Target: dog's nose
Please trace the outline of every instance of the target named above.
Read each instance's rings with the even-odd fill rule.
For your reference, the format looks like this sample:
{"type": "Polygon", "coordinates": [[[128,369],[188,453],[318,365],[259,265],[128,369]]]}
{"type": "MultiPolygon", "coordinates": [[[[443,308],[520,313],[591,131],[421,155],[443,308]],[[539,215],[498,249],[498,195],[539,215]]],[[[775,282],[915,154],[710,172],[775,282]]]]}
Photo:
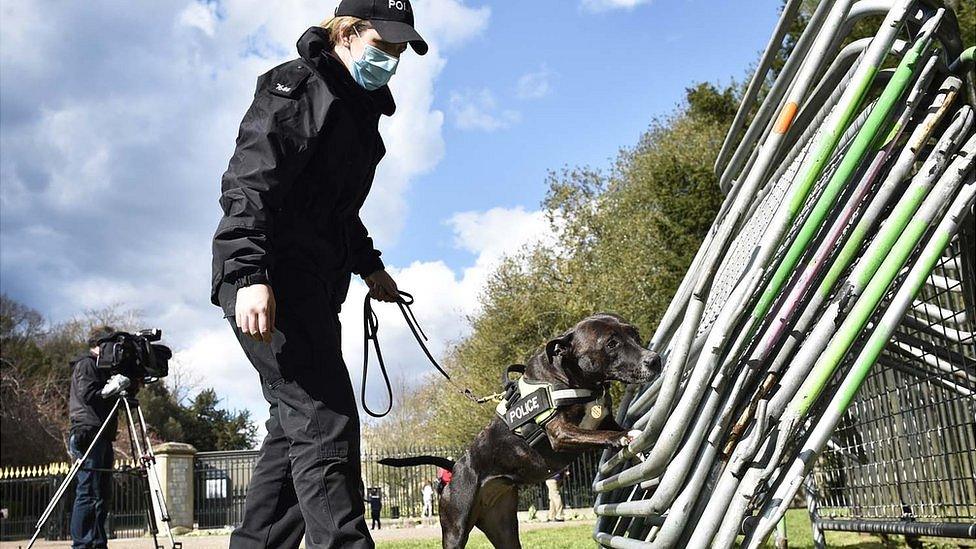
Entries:
{"type": "Polygon", "coordinates": [[[662,367],[661,363],[661,359],[658,353],[651,351],[647,351],[644,355],[642,362],[642,366],[643,366],[654,371],[660,371],[662,367]]]}

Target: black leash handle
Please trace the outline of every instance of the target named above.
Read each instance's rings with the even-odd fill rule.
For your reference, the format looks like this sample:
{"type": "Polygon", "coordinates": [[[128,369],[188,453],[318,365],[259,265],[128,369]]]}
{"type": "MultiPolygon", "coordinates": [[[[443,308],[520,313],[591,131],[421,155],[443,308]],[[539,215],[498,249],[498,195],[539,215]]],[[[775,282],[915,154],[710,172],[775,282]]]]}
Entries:
{"type": "Polygon", "coordinates": [[[367,293],[364,303],[364,349],[363,370],[361,390],[361,401],[364,411],[369,415],[376,418],[381,418],[387,415],[392,409],[393,397],[392,388],[382,355],[378,340],[378,319],[372,308],[370,297],[367,293]],[[372,339],[378,359],[380,368],[388,393],[388,408],[383,412],[378,414],[372,411],[366,402],[366,388],[368,371],[369,351],[369,344],[372,339]]]}
{"type": "MultiPolygon", "coordinates": [[[[364,411],[369,415],[376,418],[382,418],[390,413],[393,403],[393,393],[391,384],[382,354],[378,339],[378,318],[373,309],[371,296],[367,293],[364,302],[364,352],[363,373],[361,389],[361,400],[364,411]],[[366,402],[366,391],[369,356],[369,341],[372,341],[388,395],[388,405],[384,412],[378,413],[371,410],[366,402]]],[[[437,371],[449,381],[452,381],[449,375],[435,359],[425,343],[429,339],[420,326],[411,308],[415,298],[409,293],[404,291],[398,291],[398,298],[396,302],[411,332],[427,358],[437,371]]]]}
{"type": "MultiPolygon", "coordinates": [[[[389,414],[393,405],[393,391],[387,370],[382,355],[378,339],[378,319],[373,309],[371,298],[367,292],[364,302],[364,353],[363,372],[361,390],[361,400],[364,411],[369,415],[376,418],[381,418],[389,414]],[[370,409],[366,402],[366,390],[369,356],[369,341],[372,341],[388,395],[388,407],[381,413],[377,413],[370,409]]],[[[431,364],[446,380],[457,388],[460,393],[473,402],[480,404],[496,399],[503,393],[498,393],[480,398],[474,395],[472,391],[458,385],[436,360],[425,343],[428,339],[412,311],[411,306],[414,302],[414,297],[408,292],[398,290],[398,298],[396,302],[406,323],[418,344],[431,364]]]]}

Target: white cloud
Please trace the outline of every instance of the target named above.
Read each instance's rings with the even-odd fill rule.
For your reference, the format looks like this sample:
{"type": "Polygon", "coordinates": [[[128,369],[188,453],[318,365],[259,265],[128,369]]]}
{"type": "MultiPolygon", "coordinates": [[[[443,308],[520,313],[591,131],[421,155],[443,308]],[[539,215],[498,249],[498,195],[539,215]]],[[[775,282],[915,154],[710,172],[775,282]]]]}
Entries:
{"type": "Polygon", "coordinates": [[[215,29],[218,22],[216,10],[217,4],[208,4],[194,3],[185,7],[178,17],[179,24],[197,28],[203,32],[209,37],[213,37],[215,33],[215,29]]]}
{"type": "Polygon", "coordinates": [[[581,0],[581,6],[588,11],[599,12],[620,9],[632,9],[642,4],[650,3],[651,0],[581,0]]]}
{"type": "MultiPolygon", "coordinates": [[[[199,379],[204,386],[213,386],[224,400],[223,404],[233,409],[246,409],[250,411],[253,420],[260,425],[267,417],[267,404],[262,395],[257,373],[249,364],[242,349],[233,335],[227,321],[204,329],[197,329],[185,346],[174,353],[174,362],[178,363],[180,368],[199,379]]],[[[261,431],[263,436],[263,425],[261,431]]]]}
{"type": "Polygon", "coordinates": [[[516,111],[498,108],[497,102],[492,92],[486,88],[479,90],[453,91],[450,96],[450,109],[456,126],[463,130],[477,130],[489,132],[509,127],[520,120],[520,114],[516,111]]]}
{"type": "Polygon", "coordinates": [[[551,91],[551,81],[552,73],[544,66],[537,71],[524,74],[518,79],[516,87],[516,94],[519,99],[538,99],[547,96],[551,91]]]}
{"type": "Polygon", "coordinates": [[[475,211],[460,212],[453,215],[448,221],[455,233],[455,244],[459,247],[476,254],[489,256],[494,258],[517,249],[525,243],[533,242],[548,234],[549,229],[548,222],[543,212],[539,211],[526,212],[523,207],[509,208],[496,207],[483,212],[475,211]]]}
{"type": "Polygon", "coordinates": [[[436,42],[440,47],[451,48],[466,42],[473,36],[480,34],[486,29],[490,18],[490,8],[483,6],[479,8],[473,8],[455,0],[416,0],[412,3],[416,17],[416,26],[430,43],[429,37],[436,37],[436,42]]]}

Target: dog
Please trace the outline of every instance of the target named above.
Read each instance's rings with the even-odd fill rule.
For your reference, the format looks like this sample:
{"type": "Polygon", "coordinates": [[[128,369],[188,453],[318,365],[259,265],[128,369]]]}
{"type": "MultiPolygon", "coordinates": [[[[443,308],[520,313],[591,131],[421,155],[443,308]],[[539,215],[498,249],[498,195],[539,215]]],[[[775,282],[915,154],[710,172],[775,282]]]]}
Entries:
{"type": "Polygon", "coordinates": [[[478,527],[496,548],[520,548],[517,517],[518,487],[524,484],[540,483],[567,467],[582,452],[593,449],[624,446],[633,440],[634,432],[625,432],[613,419],[606,385],[611,379],[627,383],[645,383],[661,372],[661,357],[643,346],[636,328],[615,314],[600,313],[586,318],[558,337],[550,341],[525,364],[520,388],[532,391],[529,395],[519,394],[499,407],[496,415],[457,461],[431,456],[383,459],[380,463],[398,467],[425,464],[432,464],[452,471],[453,478],[441,493],[439,511],[444,549],[464,548],[472,528],[478,527]],[[548,403],[552,405],[541,426],[533,414],[548,403]],[[525,433],[526,427],[535,434],[532,445],[525,433]],[[562,390],[535,389],[546,386],[562,390]]]}

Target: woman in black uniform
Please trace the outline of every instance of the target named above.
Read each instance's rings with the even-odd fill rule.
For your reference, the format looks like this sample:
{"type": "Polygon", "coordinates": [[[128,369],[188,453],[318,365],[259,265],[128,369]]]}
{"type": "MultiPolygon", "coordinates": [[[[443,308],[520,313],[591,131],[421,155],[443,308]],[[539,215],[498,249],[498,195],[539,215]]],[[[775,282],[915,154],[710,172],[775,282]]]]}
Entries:
{"type": "Polygon", "coordinates": [[[385,149],[377,129],[380,115],[393,115],[395,106],[387,84],[408,44],[419,54],[427,53],[427,45],[413,27],[413,13],[408,0],[343,0],[331,20],[307,30],[297,42],[299,56],[259,77],[254,99],[241,124],[236,149],[222,180],[221,206],[224,213],[213,240],[213,302],[221,306],[249,360],[258,371],[270,412],[266,436],[248,491],[242,525],[232,535],[231,548],[297,547],[304,534],[308,548],[374,546],[366,527],[361,484],[358,413],[349,377],[341,356],[338,313],[346,295],[352,272],[364,278],[374,299],[395,301],[398,291],[358,214],[385,149]]]}

